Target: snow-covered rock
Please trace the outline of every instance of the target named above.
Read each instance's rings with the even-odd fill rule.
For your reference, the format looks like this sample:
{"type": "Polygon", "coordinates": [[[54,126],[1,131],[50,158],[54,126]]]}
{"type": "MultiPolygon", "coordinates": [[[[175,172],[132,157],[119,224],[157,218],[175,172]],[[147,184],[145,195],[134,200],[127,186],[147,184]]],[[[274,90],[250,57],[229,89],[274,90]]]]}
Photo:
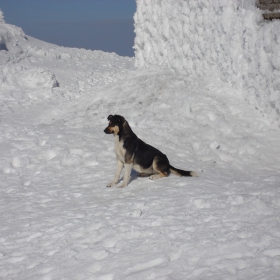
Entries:
{"type": "Polygon", "coordinates": [[[217,1],[201,0],[194,1],[182,0],[175,1],[163,0],[144,1],[137,0],[137,11],[134,17],[136,37],[135,42],[136,67],[147,67],[153,65],[159,65],[163,67],[172,68],[179,72],[183,72],[193,77],[202,76],[209,76],[230,84],[242,91],[244,97],[252,106],[269,115],[272,120],[280,121],[280,97],[279,93],[280,87],[280,21],[267,22],[262,19],[261,11],[256,8],[254,0],[221,0],[217,1]]]}

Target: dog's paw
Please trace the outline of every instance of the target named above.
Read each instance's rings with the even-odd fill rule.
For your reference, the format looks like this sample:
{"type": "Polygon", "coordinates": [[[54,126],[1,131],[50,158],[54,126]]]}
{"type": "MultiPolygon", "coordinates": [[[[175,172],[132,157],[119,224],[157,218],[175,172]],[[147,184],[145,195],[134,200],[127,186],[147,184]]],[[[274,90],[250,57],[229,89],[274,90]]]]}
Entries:
{"type": "Polygon", "coordinates": [[[119,188],[123,188],[127,186],[123,184],[116,186],[119,188]]]}
{"type": "Polygon", "coordinates": [[[164,175],[160,174],[154,174],[149,177],[150,180],[154,180],[164,177],[164,175]]]}
{"type": "Polygon", "coordinates": [[[115,185],[115,182],[112,182],[106,185],[108,186],[105,187],[111,187],[115,185]]]}

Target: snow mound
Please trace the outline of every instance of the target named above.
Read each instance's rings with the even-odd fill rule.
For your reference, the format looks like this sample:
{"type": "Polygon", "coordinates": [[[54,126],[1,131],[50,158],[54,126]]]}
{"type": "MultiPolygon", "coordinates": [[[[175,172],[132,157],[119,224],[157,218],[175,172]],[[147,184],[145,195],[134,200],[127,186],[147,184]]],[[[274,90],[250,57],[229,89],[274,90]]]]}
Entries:
{"type": "Polygon", "coordinates": [[[14,67],[4,66],[1,70],[1,78],[2,82],[0,87],[3,91],[5,89],[26,88],[53,88],[58,86],[58,83],[55,77],[48,69],[40,67],[25,67],[21,65],[15,65],[14,67]]]}
{"type": "Polygon", "coordinates": [[[267,22],[262,20],[261,12],[256,8],[254,0],[245,1],[227,0],[211,1],[207,0],[189,1],[180,0],[176,1],[145,1],[137,0],[137,12],[134,17],[136,37],[135,42],[135,50],[136,66],[141,68],[156,65],[174,69],[178,72],[184,72],[190,76],[196,77],[209,76],[213,78],[230,84],[239,89],[250,104],[265,112],[275,121],[280,121],[280,99],[279,95],[280,81],[280,21],[267,22]]]}
{"type": "Polygon", "coordinates": [[[27,65],[25,61],[30,60],[30,55],[28,52],[28,39],[21,28],[5,23],[3,14],[1,11],[0,20],[0,89],[2,90],[6,89],[39,88],[53,88],[58,86],[59,84],[54,74],[48,69],[32,64],[27,65]]]}

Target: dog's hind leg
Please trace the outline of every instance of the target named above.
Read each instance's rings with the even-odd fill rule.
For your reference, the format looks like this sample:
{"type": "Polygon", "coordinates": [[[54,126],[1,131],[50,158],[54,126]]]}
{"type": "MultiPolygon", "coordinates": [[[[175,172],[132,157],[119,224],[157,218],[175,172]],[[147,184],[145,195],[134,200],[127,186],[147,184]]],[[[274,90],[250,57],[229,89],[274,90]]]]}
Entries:
{"type": "Polygon", "coordinates": [[[159,173],[157,174],[152,175],[148,178],[152,180],[158,179],[164,177],[165,177],[169,176],[161,173],[159,173]]]}
{"type": "Polygon", "coordinates": [[[130,176],[132,168],[132,163],[125,163],[124,168],[124,172],[123,183],[117,187],[121,188],[126,187],[129,182],[130,178],[130,176]]]}
{"type": "Polygon", "coordinates": [[[152,180],[158,179],[160,178],[169,176],[170,172],[169,171],[169,162],[166,156],[164,155],[156,155],[153,161],[153,169],[155,172],[156,173],[152,175],[148,178],[152,180]]]}
{"type": "Polygon", "coordinates": [[[117,166],[115,176],[112,182],[107,185],[107,187],[111,187],[116,184],[118,183],[120,175],[122,171],[123,167],[123,163],[121,161],[117,160],[117,166]]]}

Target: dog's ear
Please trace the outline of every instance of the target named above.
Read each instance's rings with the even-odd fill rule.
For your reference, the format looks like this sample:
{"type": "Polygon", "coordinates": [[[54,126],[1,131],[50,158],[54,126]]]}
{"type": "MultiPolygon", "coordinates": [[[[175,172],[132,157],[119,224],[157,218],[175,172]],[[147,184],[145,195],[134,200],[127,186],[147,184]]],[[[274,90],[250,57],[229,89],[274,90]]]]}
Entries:
{"type": "Polygon", "coordinates": [[[109,115],[107,119],[108,119],[109,122],[112,118],[113,116],[113,115],[109,115]]]}
{"type": "Polygon", "coordinates": [[[124,117],[122,115],[121,118],[121,122],[123,125],[125,121],[126,121],[124,117]]]}
{"type": "Polygon", "coordinates": [[[125,122],[125,118],[122,116],[118,115],[114,116],[117,117],[116,120],[116,122],[120,123],[118,124],[123,124],[125,122]]]}

